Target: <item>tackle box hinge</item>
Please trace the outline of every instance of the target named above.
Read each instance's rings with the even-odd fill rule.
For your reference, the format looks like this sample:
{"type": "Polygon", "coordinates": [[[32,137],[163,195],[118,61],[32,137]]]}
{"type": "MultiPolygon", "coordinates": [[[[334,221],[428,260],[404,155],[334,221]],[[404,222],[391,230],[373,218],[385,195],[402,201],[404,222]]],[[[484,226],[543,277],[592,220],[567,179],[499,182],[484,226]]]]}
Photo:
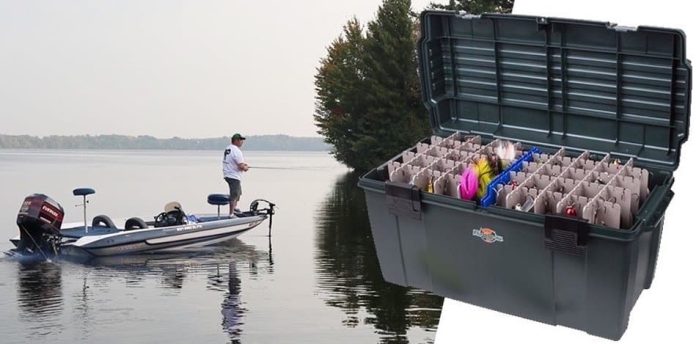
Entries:
{"type": "Polygon", "coordinates": [[[545,234],[545,247],[553,251],[564,253],[571,255],[580,256],[585,254],[586,252],[590,229],[589,224],[584,220],[562,216],[547,215],[544,222],[545,234]]]}
{"type": "Polygon", "coordinates": [[[421,208],[421,196],[420,189],[414,185],[399,183],[395,183],[387,181],[385,184],[385,188],[387,207],[392,214],[399,216],[406,216],[420,221],[422,217],[421,208]]]}

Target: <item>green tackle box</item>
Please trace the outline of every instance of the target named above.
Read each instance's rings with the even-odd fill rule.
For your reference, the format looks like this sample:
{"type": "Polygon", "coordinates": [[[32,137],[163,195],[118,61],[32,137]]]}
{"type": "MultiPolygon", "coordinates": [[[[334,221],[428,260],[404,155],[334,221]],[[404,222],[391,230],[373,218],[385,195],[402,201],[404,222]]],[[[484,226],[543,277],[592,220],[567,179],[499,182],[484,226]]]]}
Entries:
{"type": "Polygon", "coordinates": [[[421,37],[418,43],[419,70],[425,103],[434,134],[364,175],[358,183],[364,190],[377,254],[384,279],[395,284],[424,289],[442,296],[537,321],[579,329],[593,335],[619,340],[628,326],[629,314],[644,288],[649,288],[654,276],[665,212],[672,198],[673,172],[678,167],[681,147],[688,137],[692,67],[685,57],[685,35],[679,30],[650,27],[623,27],[603,22],[499,14],[471,15],[442,11],[426,11],[420,17],[421,37]],[[461,199],[459,176],[465,168],[506,140],[516,147],[515,161],[496,175],[485,198],[461,199]]]}

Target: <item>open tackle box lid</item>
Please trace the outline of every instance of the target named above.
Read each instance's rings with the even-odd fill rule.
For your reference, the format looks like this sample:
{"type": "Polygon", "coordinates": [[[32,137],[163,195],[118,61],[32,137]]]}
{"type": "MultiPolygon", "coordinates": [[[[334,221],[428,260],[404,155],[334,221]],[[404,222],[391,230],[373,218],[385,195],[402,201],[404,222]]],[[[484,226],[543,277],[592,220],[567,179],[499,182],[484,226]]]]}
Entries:
{"type": "Polygon", "coordinates": [[[678,167],[681,145],[687,140],[690,109],[691,67],[685,56],[685,35],[681,30],[650,27],[624,27],[604,22],[499,14],[471,15],[442,11],[426,11],[421,14],[422,36],[418,45],[420,75],[424,100],[435,133],[443,136],[460,131],[548,146],[608,153],[618,156],[635,157],[642,165],[674,171],[678,167]]]}

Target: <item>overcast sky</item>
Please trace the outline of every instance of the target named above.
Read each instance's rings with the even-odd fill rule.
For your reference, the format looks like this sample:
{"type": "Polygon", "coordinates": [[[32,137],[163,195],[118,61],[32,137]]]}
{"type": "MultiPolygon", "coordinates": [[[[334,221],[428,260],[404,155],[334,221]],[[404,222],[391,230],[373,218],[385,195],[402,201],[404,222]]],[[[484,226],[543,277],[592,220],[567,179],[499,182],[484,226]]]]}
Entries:
{"type": "MultiPolygon", "coordinates": [[[[164,0],[68,0],[62,1],[0,0],[0,134],[61,135],[86,134],[146,134],[161,137],[211,137],[226,136],[238,131],[248,135],[281,133],[298,136],[317,136],[312,117],[314,109],[314,76],[319,59],[325,55],[326,47],[341,31],[342,25],[354,14],[364,23],[372,18],[382,0],[268,0],[186,1],[164,0]]],[[[432,1],[415,0],[411,8],[419,11],[432,1]]]]}

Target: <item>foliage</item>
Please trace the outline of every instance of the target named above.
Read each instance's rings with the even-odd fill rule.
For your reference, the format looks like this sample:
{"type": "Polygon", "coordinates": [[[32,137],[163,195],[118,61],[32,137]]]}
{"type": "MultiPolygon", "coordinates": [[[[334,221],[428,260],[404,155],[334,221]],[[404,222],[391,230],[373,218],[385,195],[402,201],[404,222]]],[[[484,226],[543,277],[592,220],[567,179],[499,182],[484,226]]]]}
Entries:
{"type": "Polygon", "coordinates": [[[354,148],[359,132],[358,124],[360,117],[366,115],[366,104],[362,96],[364,85],[363,54],[365,37],[363,35],[361,25],[354,17],[343,27],[343,34],[328,47],[328,56],[320,61],[321,65],[315,77],[315,81],[317,96],[317,107],[314,117],[318,128],[318,132],[325,137],[325,141],[333,146],[332,153],[337,160],[349,166],[355,166],[359,164],[360,158],[360,152],[354,148]]]}
{"type": "Polygon", "coordinates": [[[450,0],[448,5],[434,4],[431,3],[430,7],[436,9],[441,9],[463,11],[473,14],[492,13],[492,12],[503,13],[511,13],[514,1],[515,0],[450,0]]]}
{"type": "Polygon", "coordinates": [[[327,57],[321,60],[315,79],[317,102],[314,118],[320,133],[333,148],[332,153],[337,160],[357,170],[367,170],[397,154],[427,134],[429,130],[426,112],[420,101],[420,85],[417,75],[413,19],[410,15],[410,0],[384,0],[374,20],[368,24],[365,32],[357,19],[350,20],[344,27],[343,34],[327,48],[327,57]]]}
{"type": "MultiPolygon", "coordinates": [[[[347,22],[342,33],[327,49],[327,56],[321,60],[315,76],[316,106],[314,117],[319,133],[332,148],[331,152],[337,160],[354,169],[361,171],[373,168],[411,146],[430,131],[427,114],[421,103],[420,83],[417,72],[416,49],[416,27],[417,17],[410,13],[410,0],[384,0],[374,19],[366,25],[366,29],[354,18],[347,22]]],[[[469,13],[498,12],[510,13],[514,0],[453,0],[447,5],[430,5],[436,9],[463,10],[469,13]]]]}

